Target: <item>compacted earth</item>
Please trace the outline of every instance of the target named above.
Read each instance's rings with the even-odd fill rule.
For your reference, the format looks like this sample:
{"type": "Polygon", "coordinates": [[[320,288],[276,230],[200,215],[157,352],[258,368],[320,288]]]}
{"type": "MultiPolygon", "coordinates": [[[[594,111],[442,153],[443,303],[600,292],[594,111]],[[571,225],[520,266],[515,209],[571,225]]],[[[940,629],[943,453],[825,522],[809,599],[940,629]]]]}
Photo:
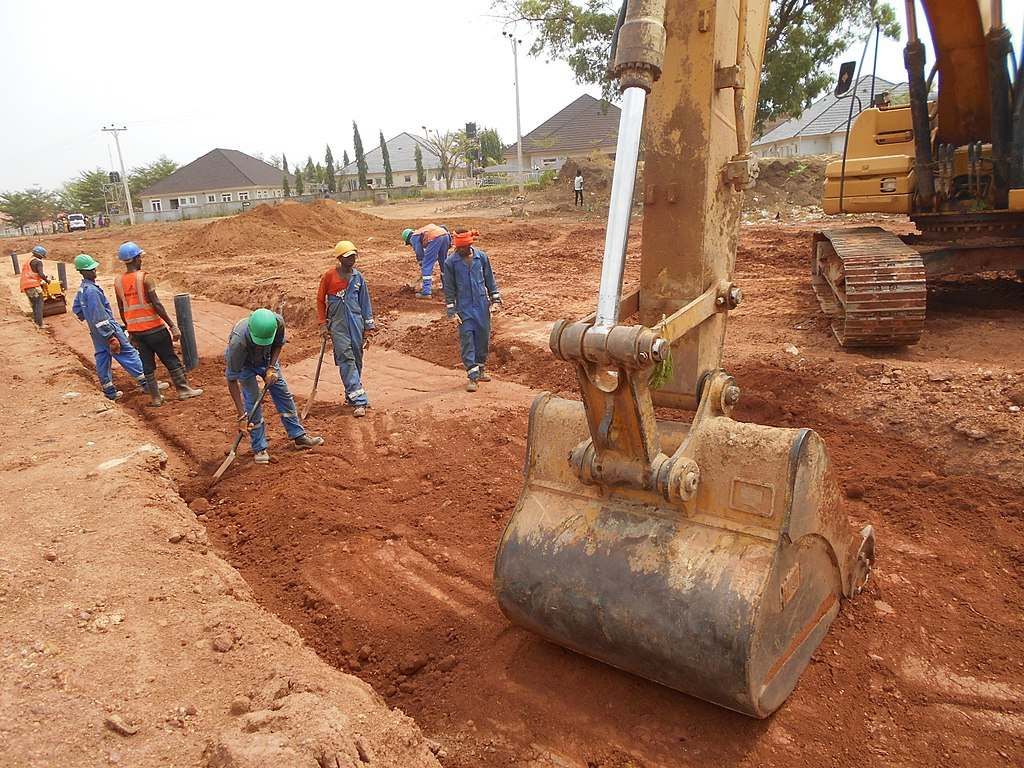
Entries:
{"type": "MultiPolygon", "coordinates": [[[[1,562],[5,604],[56,577],[65,542],[94,523],[54,511],[74,507],[90,463],[78,458],[85,440],[132,446],[144,435],[163,452],[157,461],[162,491],[125,488],[121,508],[172,510],[179,520],[159,548],[180,528],[207,557],[222,558],[245,578],[232,587],[291,627],[278,630],[301,656],[308,646],[327,664],[315,694],[349,700],[342,686],[355,686],[377,731],[350,735],[352,754],[375,764],[420,765],[391,748],[460,768],[519,766],[1009,766],[1024,763],[1024,416],[1024,285],[1003,274],[943,282],[929,289],[929,320],[920,344],[901,350],[852,354],[837,347],[807,281],[813,229],[845,224],[806,217],[744,227],[735,275],[745,301],[731,316],[723,364],[744,391],[734,417],[742,421],[813,428],[824,437],[840,480],[851,525],[876,527],[878,563],[865,591],[845,606],[787,704],[768,721],[754,721],[553,646],[506,621],[490,592],[495,546],[521,492],[529,405],[541,390],[577,398],[574,372],[545,349],[551,322],[592,312],[600,272],[602,222],[557,211],[524,221],[470,212],[446,214],[442,224],[475,226],[493,264],[506,306],[495,318],[490,383],[466,394],[454,329],[444,318],[443,300],[414,297],[415,260],[398,236],[403,226],[427,223],[390,205],[387,220],[328,202],[263,206],[234,218],[46,237],[51,257],[67,261],[85,250],[111,275],[117,243],[131,237],[146,249],[145,265],[167,289],[192,293],[202,360],[192,379],[207,392],[201,399],[153,409],[134,391],[97,425],[87,332],[69,315],[50,317],[47,335],[32,332],[11,275],[4,324],[15,335],[33,337],[32,348],[3,348],[7,373],[17,355],[41,358],[2,386],[22,393],[0,416],[5,436],[19,432],[21,449],[5,441],[2,472],[35,466],[43,449],[55,478],[40,474],[29,490],[6,484],[5,500],[32,498],[31,524],[13,536],[35,554],[27,573],[11,557],[1,562]],[[258,305],[281,311],[290,326],[284,376],[303,405],[320,350],[313,297],[320,274],[333,265],[332,244],[343,237],[356,242],[382,330],[366,353],[365,381],[373,407],[362,421],[341,405],[341,384],[328,348],[319,394],[305,423],[327,443],[306,454],[291,450],[270,408],[271,465],[255,467],[246,447],[218,485],[209,481],[233,437],[234,420],[220,355],[230,324],[258,305]],[[54,365],[74,376],[80,398],[61,400],[70,385],[48,373],[54,365]],[[370,739],[389,722],[408,736],[370,739]]],[[[40,675],[22,680],[24,664],[45,665],[48,636],[65,648],[118,605],[50,594],[52,621],[4,647],[4,711],[33,698],[40,675]]],[[[162,525],[134,512],[105,534],[103,556],[76,562],[77,578],[103,583],[107,570],[148,554],[146,546],[123,546],[122,537],[162,525]]],[[[173,678],[127,667],[121,653],[61,660],[65,674],[90,677],[83,664],[164,698],[173,678]]],[[[135,598],[194,604],[188,582],[198,565],[171,561],[138,577],[135,598]]],[[[0,735],[15,734],[26,749],[43,750],[55,736],[44,724],[81,706],[40,704],[37,729],[0,715],[0,735]]],[[[134,617],[133,653],[163,655],[157,612],[134,617]]],[[[254,666],[219,697],[229,712],[233,696],[259,696],[262,669],[254,666]]],[[[225,739],[212,734],[204,747],[163,764],[121,759],[127,765],[194,765],[225,739]]],[[[638,280],[639,218],[630,249],[626,283],[638,280]]],[[[121,704],[95,696],[94,730],[121,704]]],[[[211,644],[228,624],[198,619],[211,644]]],[[[191,692],[176,706],[204,708],[191,692]]],[[[907,223],[889,219],[881,224],[905,232],[907,223]]],[[[240,646],[259,642],[243,631],[240,646]]]]}

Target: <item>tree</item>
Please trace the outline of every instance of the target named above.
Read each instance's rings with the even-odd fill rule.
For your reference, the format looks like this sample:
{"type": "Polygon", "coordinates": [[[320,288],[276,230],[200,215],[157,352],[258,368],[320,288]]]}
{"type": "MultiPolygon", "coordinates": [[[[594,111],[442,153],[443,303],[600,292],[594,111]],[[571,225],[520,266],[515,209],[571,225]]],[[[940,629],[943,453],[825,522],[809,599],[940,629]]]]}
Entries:
{"type": "Polygon", "coordinates": [[[305,181],[312,183],[316,181],[316,168],[310,155],[308,158],[304,170],[305,181]]]}
{"type": "Polygon", "coordinates": [[[426,173],[423,164],[422,152],[419,143],[417,143],[414,152],[415,165],[418,185],[423,187],[426,183],[426,173]]]}
{"type": "Polygon", "coordinates": [[[68,212],[79,212],[92,215],[106,211],[106,199],[105,188],[110,183],[108,173],[102,169],[98,168],[91,171],[84,171],[77,177],[65,183],[60,190],[58,203],[61,208],[68,212]]]}
{"type": "Polygon", "coordinates": [[[362,143],[358,128],[354,120],[353,125],[354,137],[353,137],[358,176],[359,189],[364,191],[367,187],[367,166],[362,143]]]}
{"type": "Polygon", "coordinates": [[[282,169],[284,174],[287,175],[290,173],[289,166],[286,155],[282,153],[282,169]]]}
{"type": "Polygon", "coordinates": [[[272,166],[278,169],[282,169],[282,160],[281,156],[277,155],[271,155],[270,159],[267,162],[272,166]]]}
{"type": "Polygon", "coordinates": [[[295,177],[295,191],[297,196],[302,196],[304,193],[304,187],[303,174],[296,168],[295,177]]]}
{"type": "Polygon", "coordinates": [[[448,131],[443,134],[436,130],[432,137],[428,129],[424,142],[430,150],[438,158],[441,172],[446,184],[446,189],[450,189],[457,161],[459,157],[460,139],[460,133],[448,131]]]}
{"type": "Polygon", "coordinates": [[[335,171],[333,156],[329,145],[327,145],[325,159],[325,172],[328,191],[332,193],[336,191],[336,169],[335,171]]]}
{"type": "Polygon", "coordinates": [[[485,129],[479,132],[479,140],[482,166],[484,166],[502,163],[504,159],[503,144],[497,130],[493,129],[485,129]]]}
{"type": "Polygon", "coordinates": [[[128,175],[129,187],[133,200],[141,204],[141,192],[177,170],[179,165],[162,154],[157,160],[145,165],[131,169],[128,175]]]}
{"type": "Polygon", "coordinates": [[[291,193],[289,181],[289,173],[284,173],[282,178],[282,182],[283,194],[286,198],[291,196],[291,193]]]}
{"type": "Polygon", "coordinates": [[[386,142],[382,130],[379,135],[385,178],[385,185],[388,189],[393,187],[393,177],[389,154],[386,142]]]}
{"type": "Polygon", "coordinates": [[[56,205],[53,193],[37,188],[31,188],[22,191],[6,192],[0,195],[0,211],[8,217],[13,225],[24,235],[26,225],[52,217],[56,211],[56,205]]]}
{"type": "Polygon", "coordinates": [[[350,159],[347,150],[343,150],[343,168],[350,165],[350,159]]]}
{"type": "MultiPolygon", "coordinates": [[[[770,119],[799,113],[831,82],[833,75],[829,68],[833,59],[878,22],[888,37],[899,38],[900,29],[892,5],[882,0],[775,0],[771,5],[756,122],[759,127],[770,119]]],[[[603,85],[606,97],[615,96],[614,85],[608,79],[607,66],[618,4],[617,0],[582,0],[582,5],[573,0],[493,0],[508,22],[524,21],[530,24],[537,35],[529,54],[564,60],[573,70],[578,82],[603,85]]]]}

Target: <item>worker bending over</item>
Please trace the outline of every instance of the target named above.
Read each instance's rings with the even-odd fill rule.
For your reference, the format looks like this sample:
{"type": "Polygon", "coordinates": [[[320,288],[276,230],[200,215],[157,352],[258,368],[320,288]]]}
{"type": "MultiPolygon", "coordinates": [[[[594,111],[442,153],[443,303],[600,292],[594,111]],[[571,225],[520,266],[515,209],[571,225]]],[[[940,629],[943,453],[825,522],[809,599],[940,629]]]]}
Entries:
{"type": "Polygon", "coordinates": [[[258,464],[269,463],[268,443],[262,405],[257,406],[250,422],[248,414],[260,396],[260,389],[256,381],[257,375],[263,379],[288,436],[298,448],[304,449],[323,444],[322,437],[308,437],[300,421],[294,399],[281,375],[279,363],[280,354],[285,341],[285,324],[282,316],[262,307],[252,312],[249,317],[239,321],[231,331],[225,352],[226,372],[228,387],[238,415],[238,429],[249,434],[254,460],[258,464]]]}
{"type": "Polygon", "coordinates": [[[20,273],[20,290],[24,292],[29,301],[32,308],[33,320],[39,328],[43,327],[43,310],[44,298],[41,286],[49,283],[50,279],[45,275],[42,260],[47,254],[47,250],[42,245],[35,245],[31,252],[32,257],[22,265],[20,273]]]}
{"type": "Polygon", "coordinates": [[[180,338],[179,330],[165,309],[156,291],[155,281],[142,268],[143,249],[133,242],[125,242],[118,249],[118,259],[125,264],[126,273],[115,280],[114,287],[120,315],[129,335],[141,358],[147,390],[151,398],[151,405],[158,407],[163,404],[164,398],[160,393],[156,376],[155,360],[158,356],[170,375],[177,391],[179,401],[202,395],[203,389],[194,389],[189,386],[185,369],[174,350],[173,342],[180,338]]]}
{"type": "Polygon", "coordinates": [[[317,294],[317,310],[322,339],[331,338],[335,363],[339,369],[345,392],[345,404],[354,408],[353,415],[357,417],[365,416],[369,401],[361,380],[363,364],[364,334],[370,336],[376,333],[369,290],[363,275],[354,267],[358,251],[351,241],[344,240],[337,243],[334,250],[339,263],[322,275],[317,294]]]}
{"type": "Polygon", "coordinates": [[[445,227],[434,224],[429,224],[421,228],[414,230],[410,228],[403,230],[402,236],[405,243],[413,249],[421,269],[420,287],[416,295],[422,298],[430,297],[432,293],[432,280],[434,265],[438,264],[442,282],[444,282],[444,264],[451,246],[451,236],[445,227]]]}
{"type": "Polygon", "coordinates": [[[455,252],[448,257],[444,265],[444,286],[447,314],[458,327],[461,357],[469,379],[466,388],[469,392],[477,391],[477,382],[491,381],[484,368],[488,354],[490,331],[490,314],[501,306],[501,299],[487,254],[472,245],[478,233],[458,228],[454,236],[455,252]]]}
{"type": "Polygon", "coordinates": [[[112,359],[116,360],[121,366],[136,382],[141,390],[145,390],[146,386],[142,363],[137,350],[133,347],[121,326],[115,320],[109,303],[103,291],[96,282],[98,263],[90,256],[83,253],[75,257],[74,265],[83,278],[71,308],[76,317],[87,324],[94,347],[95,364],[102,390],[108,399],[119,400],[124,394],[114,386],[112,375],[112,359]]]}

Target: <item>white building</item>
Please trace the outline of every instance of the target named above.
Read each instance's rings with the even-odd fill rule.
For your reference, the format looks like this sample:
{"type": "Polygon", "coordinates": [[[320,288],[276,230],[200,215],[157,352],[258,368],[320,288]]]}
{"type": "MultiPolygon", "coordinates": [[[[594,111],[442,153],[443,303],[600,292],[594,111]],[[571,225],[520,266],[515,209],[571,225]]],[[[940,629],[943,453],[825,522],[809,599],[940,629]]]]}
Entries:
{"type": "MultiPolygon", "coordinates": [[[[786,157],[800,155],[841,155],[844,148],[847,122],[850,115],[852,91],[837,99],[831,92],[811,105],[798,116],[779,124],[752,143],[752,152],[759,157],[786,157]]],[[[859,79],[853,101],[853,117],[856,118],[860,111],[871,106],[872,76],[866,75],[859,79]]],[[[906,84],[894,84],[882,78],[875,78],[873,91],[876,97],[887,93],[889,100],[898,102],[905,100],[908,89],[906,84]]]]}
{"type": "Polygon", "coordinates": [[[256,158],[236,150],[217,148],[179,169],[140,193],[143,212],[158,214],[190,207],[226,203],[244,203],[283,197],[283,171],[256,158]]]}
{"type": "MultiPolygon", "coordinates": [[[[388,149],[389,161],[392,171],[392,187],[397,188],[419,186],[415,160],[416,146],[420,148],[422,163],[426,177],[426,186],[444,188],[440,159],[430,148],[425,139],[410,133],[403,132],[385,142],[388,149]]],[[[370,189],[384,189],[386,184],[383,155],[379,145],[365,152],[365,159],[367,166],[367,184],[370,189]]],[[[357,163],[353,161],[337,172],[339,191],[353,191],[359,188],[357,163]]],[[[452,179],[466,178],[466,169],[458,166],[453,173],[452,179]]]]}

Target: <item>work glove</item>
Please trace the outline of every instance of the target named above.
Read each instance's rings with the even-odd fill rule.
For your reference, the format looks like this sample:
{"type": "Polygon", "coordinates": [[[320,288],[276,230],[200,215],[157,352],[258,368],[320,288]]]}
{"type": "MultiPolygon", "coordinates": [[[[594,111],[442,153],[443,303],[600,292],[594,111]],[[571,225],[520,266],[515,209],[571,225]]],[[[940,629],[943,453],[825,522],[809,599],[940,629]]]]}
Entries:
{"type": "Polygon", "coordinates": [[[320,336],[322,340],[327,340],[330,336],[330,332],[328,326],[324,324],[320,326],[320,336]]]}
{"type": "Polygon", "coordinates": [[[108,345],[109,349],[112,354],[116,355],[120,353],[122,348],[119,339],[115,336],[111,335],[108,340],[108,345]]]}
{"type": "Polygon", "coordinates": [[[457,327],[462,325],[463,321],[461,317],[456,313],[451,316],[450,318],[454,323],[457,327]]]}
{"type": "Polygon", "coordinates": [[[501,300],[491,302],[490,307],[490,312],[493,316],[493,314],[499,314],[503,308],[501,300]]]}
{"type": "Polygon", "coordinates": [[[180,331],[177,326],[172,324],[169,329],[170,334],[172,341],[180,341],[180,331]]]}
{"type": "Polygon", "coordinates": [[[275,367],[268,367],[264,376],[264,380],[267,386],[271,386],[279,380],[280,376],[275,367]]]}

